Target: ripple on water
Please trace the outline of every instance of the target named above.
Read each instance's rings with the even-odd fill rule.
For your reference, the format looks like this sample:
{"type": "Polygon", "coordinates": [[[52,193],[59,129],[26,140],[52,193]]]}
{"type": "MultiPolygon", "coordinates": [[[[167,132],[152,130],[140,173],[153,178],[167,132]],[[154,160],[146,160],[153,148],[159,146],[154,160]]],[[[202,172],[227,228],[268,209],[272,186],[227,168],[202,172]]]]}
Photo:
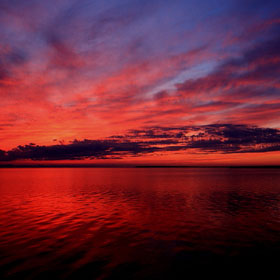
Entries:
{"type": "Polygon", "coordinates": [[[194,271],[198,274],[203,271],[216,272],[223,266],[232,271],[240,272],[244,269],[273,271],[280,253],[280,169],[253,170],[249,169],[125,169],[95,168],[75,169],[71,168],[59,169],[45,168],[47,169],[14,169],[12,174],[0,168],[0,275],[1,279],[126,279],[172,279],[181,274],[186,275],[194,271]]]}

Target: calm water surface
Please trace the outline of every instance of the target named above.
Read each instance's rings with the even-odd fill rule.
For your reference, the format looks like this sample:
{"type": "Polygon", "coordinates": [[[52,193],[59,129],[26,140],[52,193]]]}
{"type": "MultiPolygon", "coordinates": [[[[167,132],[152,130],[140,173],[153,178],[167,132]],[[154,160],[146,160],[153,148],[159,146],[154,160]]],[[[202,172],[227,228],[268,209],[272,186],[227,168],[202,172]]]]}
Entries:
{"type": "Polygon", "coordinates": [[[34,168],[22,169],[0,169],[0,279],[187,279],[192,274],[222,274],[225,268],[228,276],[254,272],[267,274],[278,270],[280,251],[280,169],[175,168],[34,168]]]}

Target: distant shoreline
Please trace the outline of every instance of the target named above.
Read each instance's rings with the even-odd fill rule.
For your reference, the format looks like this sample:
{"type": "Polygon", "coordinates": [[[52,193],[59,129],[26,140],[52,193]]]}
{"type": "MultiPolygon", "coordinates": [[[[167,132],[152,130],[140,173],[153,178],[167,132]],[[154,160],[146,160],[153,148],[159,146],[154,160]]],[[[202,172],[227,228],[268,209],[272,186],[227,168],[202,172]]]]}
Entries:
{"type": "Polygon", "coordinates": [[[246,165],[234,166],[191,166],[169,165],[0,165],[0,168],[280,168],[280,165],[252,165],[244,166],[246,165]]]}

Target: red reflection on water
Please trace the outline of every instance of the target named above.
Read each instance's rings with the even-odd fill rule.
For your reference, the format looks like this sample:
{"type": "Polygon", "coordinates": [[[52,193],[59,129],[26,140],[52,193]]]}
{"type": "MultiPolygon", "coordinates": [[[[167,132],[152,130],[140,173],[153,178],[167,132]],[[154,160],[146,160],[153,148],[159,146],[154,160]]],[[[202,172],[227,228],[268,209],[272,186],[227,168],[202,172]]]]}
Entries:
{"type": "Polygon", "coordinates": [[[212,254],[225,255],[238,254],[238,247],[250,247],[253,242],[279,242],[279,184],[280,174],[279,170],[231,169],[172,169],[94,168],[40,168],[36,169],[0,169],[0,191],[1,195],[0,218],[2,230],[0,234],[0,249],[4,252],[0,267],[5,267],[14,262],[17,264],[4,271],[11,274],[29,270],[36,274],[45,273],[50,269],[67,276],[91,263],[103,275],[110,274],[112,270],[120,264],[134,262],[141,266],[154,265],[160,270],[164,268],[167,261],[181,251],[208,251],[212,254]]]}

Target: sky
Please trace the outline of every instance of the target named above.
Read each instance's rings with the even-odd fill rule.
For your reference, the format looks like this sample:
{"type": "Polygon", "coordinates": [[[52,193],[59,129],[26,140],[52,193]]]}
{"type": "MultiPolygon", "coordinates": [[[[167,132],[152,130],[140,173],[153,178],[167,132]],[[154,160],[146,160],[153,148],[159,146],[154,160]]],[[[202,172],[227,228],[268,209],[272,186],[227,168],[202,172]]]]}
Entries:
{"type": "Polygon", "coordinates": [[[280,1],[256,0],[113,0],[100,1],[86,0],[0,0],[0,164],[15,163],[95,163],[110,164],[115,163],[187,165],[280,165],[280,1]]]}

